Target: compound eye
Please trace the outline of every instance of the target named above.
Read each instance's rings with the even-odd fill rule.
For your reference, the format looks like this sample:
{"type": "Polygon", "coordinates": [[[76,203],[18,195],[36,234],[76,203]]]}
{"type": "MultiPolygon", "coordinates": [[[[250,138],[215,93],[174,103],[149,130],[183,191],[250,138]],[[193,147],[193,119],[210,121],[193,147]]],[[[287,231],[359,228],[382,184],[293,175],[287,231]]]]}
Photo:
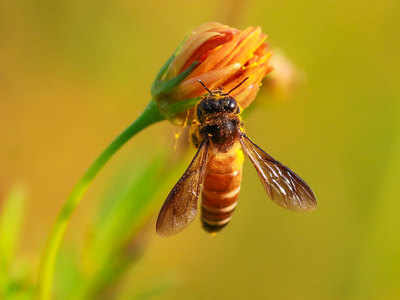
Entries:
{"type": "Polygon", "coordinates": [[[205,99],[207,100],[203,100],[198,106],[197,114],[198,114],[199,119],[202,119],[202,117],[208,114],[211,114],[216,113],[221,111],[221,108],[219,103],[213,99],[205,99]]]}
{"type": "Polygon", "coordinates": [[[201,109],[206,113],[212,113],[219,112],[220,110],[220,106],[218,102],[213,99],[208,99],[210,100],[204,100],[200,105],[201,109]]]}
{"type": "Polygon", "coordinates": [[[223,106],[225,111],[230,112],[235,112],[237,109],[238,108],[237,103],[235,99],[231,97],[228,97],[223,99],[223,106]]]}
{"type": "Polygon", "coordinates": [[[201,106],[202,105],[198,105],[197,110],[197,115],[199,120],[202,120],[203,118],[203,110],[201,106]]]}

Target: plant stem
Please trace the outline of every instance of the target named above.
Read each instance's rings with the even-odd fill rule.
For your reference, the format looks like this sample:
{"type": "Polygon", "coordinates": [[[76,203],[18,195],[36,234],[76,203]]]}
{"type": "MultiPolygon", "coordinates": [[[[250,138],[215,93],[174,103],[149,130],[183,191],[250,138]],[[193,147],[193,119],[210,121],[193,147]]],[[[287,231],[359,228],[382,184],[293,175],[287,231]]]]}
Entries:
{"type": "Polygon", "coordinates": [[[149,126],[155,123],[165,119],[159,112],[157,105],[154,101],[151,101],[141,115],[126,129],[106,148],[87,170],[83,176],[74,187],[66,202],[64,204],[58,216],[48,239],[45,250],[42,257],[39,272],[39,278],[37,294],[37,299],[42,300],[47,300],[51,299],[51,293],[53,282],[53,276],[55,263],[58,250],[62,241],[71,216],[90,184],[99,172],[116,152],[137,133],[149,126]]]}

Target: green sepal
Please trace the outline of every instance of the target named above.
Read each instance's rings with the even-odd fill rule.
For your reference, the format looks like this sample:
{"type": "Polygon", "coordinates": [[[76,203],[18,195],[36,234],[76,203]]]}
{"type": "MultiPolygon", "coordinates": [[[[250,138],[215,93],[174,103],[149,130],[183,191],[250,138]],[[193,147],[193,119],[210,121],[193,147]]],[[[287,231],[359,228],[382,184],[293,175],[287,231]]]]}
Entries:
{"type": "MultiPolygon", "coordinates": [[[[158,98],[160,95],[169,93],[170,92],[176,87],[198,66],[199,62],[195,61],[184,71],[177,76],[167,81],[160,80],[156,79],[153,84],[151,89],[151,93],[153,97],[154,98],[158,98]]],[[[165,67],[164,65],[162,69],[165,67]]],[[[165,69],[164,71],[161,72],[165,72],[165,69]]]]}
{"type": "Polygon", "coordinates": [[[171,56],[161,68],[152,84],[151,89],[151,94],[154,98],[155,95],[157,95],[158,86],[162,81],[163,77],[168,69],[169,69],[170,65],[177,55],[181,50],[184,44],[187,39],[187,37],[185,37],[185,38],[178,46],[174,52],[171,56]]]}
{"type": "Polygon", "coordinates": [[[168,70],[171,64],[176,57],[180,52],[187,39],[187,36],[179,45],[171,56],[161,68],[156,77],[151,87],[151,94],[154,99],[159,98],[160,94],[165,94],[173,90],[177,86],[198,66],[199,62],[195,61],[184,71],[177,76],[169,80],[164,80],[165,74],[168,70]]]}

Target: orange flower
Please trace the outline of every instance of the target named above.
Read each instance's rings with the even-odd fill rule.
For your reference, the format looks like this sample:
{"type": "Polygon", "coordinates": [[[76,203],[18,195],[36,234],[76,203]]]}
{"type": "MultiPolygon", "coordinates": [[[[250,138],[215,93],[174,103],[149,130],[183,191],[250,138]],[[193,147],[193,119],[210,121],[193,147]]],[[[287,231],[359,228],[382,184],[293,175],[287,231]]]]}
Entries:
{"type": "Polygon", "coordinates": [[[243,109],[250,105],[256,96],[262,80],[271,69],[269,62],[271,54],[265,41],[267,37],[259,27],[250,27],[242,31],[219,23],[206,23],[194,30],[184,43],[182,47],[170,65],[165,76],[166,81],[174,78],[183,72],[195,62],[199,63],[193,71],[175,88],[163,99],[169,103],[202,96],[205,92],[197,80],[202,80],[210,89],[221,88],[226,91],[230,90],[244,79],[248,77],[247,81],[231,93],[243,109]]]}

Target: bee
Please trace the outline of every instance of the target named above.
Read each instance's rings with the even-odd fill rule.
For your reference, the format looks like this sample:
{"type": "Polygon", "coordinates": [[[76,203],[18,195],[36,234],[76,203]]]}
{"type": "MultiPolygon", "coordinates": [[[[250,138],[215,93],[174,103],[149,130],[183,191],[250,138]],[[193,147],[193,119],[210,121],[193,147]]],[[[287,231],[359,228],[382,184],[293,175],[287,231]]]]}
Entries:
{"type": "Polygon", "coordinates": [[[241,110],[237,102],[230,94],[234,90],[244,83],[247,78],[225,94],[222,89],[210,90],[203,82],[199,81],[207,92],[195,107],[196,116],[191,125],[191,135],[193,143],[197,149],[195,156],[182,176],[170,192],[161,209],[157,220],[156,229],[160,235],[168,236],[179,232],[194,220],[197,214],[198,200],[202,192],[201,219],[203,227],[207,232],[216,233],[226,226],[230,221],[237,204],[241,185],[244,156],[243,151],[254,166],[269,198],[280,206],[291,210],[300,211],[314,210],[316,206],[316,198],[309,186],[295,173],[265,152],[258,146],[245,134],[240,114],[241,110]]]}

